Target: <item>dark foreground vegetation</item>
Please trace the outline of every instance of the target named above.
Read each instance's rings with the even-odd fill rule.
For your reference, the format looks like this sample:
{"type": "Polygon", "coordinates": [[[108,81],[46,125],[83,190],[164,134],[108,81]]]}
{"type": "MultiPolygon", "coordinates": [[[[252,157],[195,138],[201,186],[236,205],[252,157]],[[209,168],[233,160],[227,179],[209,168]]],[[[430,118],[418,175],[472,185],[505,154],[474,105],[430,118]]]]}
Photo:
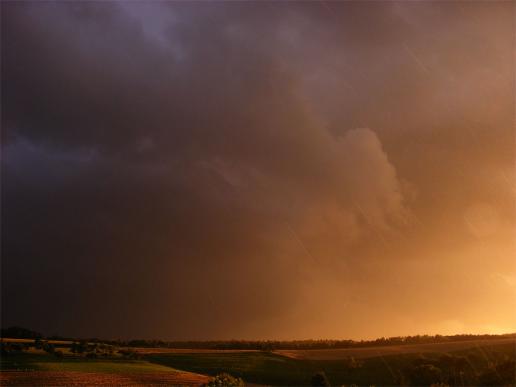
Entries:
{"type": "MultiPolygon", "coordinates": [[[[198,343],[198,347],[190,346],[189,350],[163,349],[162,345],[154,347],[155,351],[129,346],[127,342],[90,340],[60,340],[45,338],[30,332],[25,332],[30,338],[26,340],[20,337],[1,340],[1,368],[4,376],[10,372],[40,372],[44,375],[52,375],[48,372],[84,372],[96,375],[132,375],[132,380],[144,385],[149,379],[153,383],[201,385],[206,384],[210,386],[221,385],[242,386],[245,382],[267,385],[312,385],[316,386],[333,385],[382,386],[386,385],[443,386],[516,386],[516,339],[515,335],[489,336],[421,336],[406,338],[381,339],[367,342],[352,342],[352,346],[340,347],[344,342],[334,341],[269,342],[282,348],[299,350],[294,357],[272,350],[270,346],[262,350],[255,350],[258,342],[221,342],[198,343]],[[470,341],[466,349],[449,350],[457,346],[445,345],[434,346],[439,350],[414,352],[413,345],[450,341],[470,341]],[[325,360],[314,360],[314,356],[304,357],[306,349],[328,349],[325,360]],[[364,356],[361,347],[366,344],[378,348],[364,356]],[[399,344],[395,352],[382,352],[382,348],[399,344]],[[410,344],[412,352],[404,352],[404,344],[410,344]],[[358,350],[344,351],[335,348],[354,348],[358,350]],[[219,348],[220,343],[225,343],[229,347],[219,348]],[[328,361],[328,353],[335,357],[328,361]],[[350,353],[362,354],[353,357],[350,353]],[[239,348],[244,343],[248,347],[239,348]]],[[[36,380],[34,385],[46,385],[40,380],[36,380]]],[[[92,379],[85,385],[96,385],[92,379]]],[[[114,378],[111,383],[116,384],[118,379],[114,378]]],[[[1,385],[10,385],[4,381],[1,385]]]]}
{"type": "Polygon", "coordinates": [[[474,348],[454,353],[406,354],[373,357],[365,359],[348,358],[332,360],[317,360],[293,359],[267,352],[245,352],[225,354],[195,353],[181,353],[149,355],[147,358],[152,362],[210,375],[225,372],[240,377],[247,382],[262,384],[285,385],[322,385],[315,382],[323,377],[315,378],[313,376],[322,373],[331,385],[405,385],[428,386],[435,384],[444,384],[452,386],[492,385],[515,385],[515,352],[514,343],[474,348]]]}

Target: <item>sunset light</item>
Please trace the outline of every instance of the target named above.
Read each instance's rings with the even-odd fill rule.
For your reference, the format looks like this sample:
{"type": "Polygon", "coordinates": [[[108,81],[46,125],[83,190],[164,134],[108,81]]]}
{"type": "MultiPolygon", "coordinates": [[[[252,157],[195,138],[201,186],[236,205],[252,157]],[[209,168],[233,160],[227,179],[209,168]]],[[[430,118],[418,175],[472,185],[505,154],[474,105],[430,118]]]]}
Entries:
{"type": "Polygon", "coordinates": [[[516,261],[515,2],[503,1],[12,1],[1,1],[1,278],[2,370],[0,384],[65,385],[73,384],[258,385],[513,385],[516,344],[516,261]]]}

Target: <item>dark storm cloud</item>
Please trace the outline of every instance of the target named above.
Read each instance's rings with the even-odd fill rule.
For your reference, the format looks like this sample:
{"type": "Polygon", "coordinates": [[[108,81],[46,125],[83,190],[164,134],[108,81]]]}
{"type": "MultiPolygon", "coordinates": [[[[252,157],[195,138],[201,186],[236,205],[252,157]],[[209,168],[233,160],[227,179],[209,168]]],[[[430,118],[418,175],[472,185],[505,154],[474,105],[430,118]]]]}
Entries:
{"type": "MultiPolygon", "coordinates": [[[[473,7],[462,10],[481,26],[464,21],[460,7],[404,6],[394,3],[213,3],[44,3],[12,2],[2,3],[2,184],[3,320],[61,334],[195,338],[244,336],[249,337],[312,335],[310,316],[303,307],[318,304],[335,311],[370,294],[376,301],[376,290],[364,290],[358,285],[380,251],[393,260],[404,232],[419,222],[411,207],[440,207],[412,201],[428,194],[426,172],[446,181],[448,174],[431,157],[442,150],[445,162],[453,162],[457,150],[480,155],[490,164],[507,164],[512,151],[486,152],[461,133],[449,134],[446,125],[464,126],[462,116],[471,112],[470,88],[493,98],[506,98],[511,91],[501,86],[509,75],[502,53],[505,46],[484,45],[503,33],[487,19],[478,19],[480,9],[473,7]],[[307,321],[307,328],[292,331],[286,327],[294,320],[307,321]],[[328,300],[330,293],[346,294],[339,306],[328,300]],[[446,27],[431,36],[427,29],[438,21],[446,27]],[[447,43],[444,34],[455,30],[457,42],[447,43]],[[440,147],[452,143],[450,154],[440,147]],[[450,77],[457,79],[450,89],[450,77]]],[[[498,109],[490,104],[472,117],[474,134],[494,144],[507,136],[507,126],[495,125],[496,119],[505,124],[506,104],[498,109]],[[499,136],[474,129],[488,120],[499,136]]],[[[339,321],[338,310],[327,321],[339,321]]],[[[331,336],[340,330],[327,326],[331,336]]],[[[490,9],[493,18],[500,12],[490,9]]]]}

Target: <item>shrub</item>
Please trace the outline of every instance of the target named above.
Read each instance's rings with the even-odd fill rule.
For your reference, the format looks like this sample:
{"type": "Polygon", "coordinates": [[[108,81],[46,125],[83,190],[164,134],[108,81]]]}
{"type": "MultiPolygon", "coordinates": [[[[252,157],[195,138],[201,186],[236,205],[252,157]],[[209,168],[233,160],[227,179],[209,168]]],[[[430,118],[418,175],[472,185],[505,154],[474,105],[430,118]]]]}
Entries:
{"type": "Polygon", "coordinates": [[[87,351],[91,349],[90,348],[87,342],[83,341],[79,342],[73,342],[70,347],[71,352],[74,353],[82,354],[87,351]]]}
{"type": "Polygon", "coordinates": [[[43,345],[43,341],[39,338],[36,338],[34,342],[34,347],[37,349],[42,349],[43,345]]]}
{"type": "Polygon", "coordinates": [[[53,354],[55,351],[55,346],[52,344],[47,342],[43,342],[42,347],[43,350],[48,353],[53,354]]]}
{"type": "Polygon", "coordinates": [[[412,385],[423,386],[428,386],[438,384],[442,382],[442,373],[441,369],[437,367],[432,364],[421,364],[411,368],[409,372],[409,378],[412,385]]]}
{"type": "Polygon", "coordinates": [[[209,387],[241,387],[246,386],[241,378],[237,378],[227,373],[223,373],[216,376],[209,382],[204,386],[209,387]]]}
{"type": "Polygon", "coordinates": [[[0,342],[1,352],[2,355],[10,355],[17,354],[23,351],[24,347],[17,343],[12,343],[0,342]]]}
{"type": "Polygon", "coordinates": [[[358,360],[352,356],[344,360],[344,366],[349,370],[358,369],[363,367],[363,361],[358,359],[358,360]]]}
{"type": "Polygon", "coordinates": [[[311,379],[311,386],[330,386],[330,384],[325,373],[321,371],[313,375],[311,379]]]}
{"type": "Polygon", "coordinates": [[[512,386],[516,385],[516,362],[513,360],[506,360],[490,365],[487,370],[482,373],[479,378],[481,385],[487,386],[506,385],[512,386]]]}

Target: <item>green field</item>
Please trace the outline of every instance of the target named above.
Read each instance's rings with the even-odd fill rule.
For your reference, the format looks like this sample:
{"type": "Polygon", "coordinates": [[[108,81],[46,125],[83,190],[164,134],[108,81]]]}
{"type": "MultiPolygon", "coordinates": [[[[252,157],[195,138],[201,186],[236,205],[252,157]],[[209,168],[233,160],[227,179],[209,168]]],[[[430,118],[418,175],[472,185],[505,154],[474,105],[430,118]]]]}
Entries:
{"type": "Polygon", "coordinates": [[[228,372],[235,376],[241,377],[247,382],[263,384],[289,384],[306,385],[309,380],[307,380],[306,361],[300,361],[264,352],[242,352],[229,354],[219,353],[215,354],[197,353],[147,355],[145,358],[152,362],[212,376],[224,372],[228,372]]]}
{"type": "MultiPolygon", "coordinates": [[[[33,347],[2,356],[0,363],[4,378],[20,378],[29,375],[38,386],[52,384],[56,377],[66,377],[59,386],[75,382],[79,377],[91,385],[97,384],[92,376],[109,375],[108,383],[124,383],[128,380],[138,384],[169,383],[199,385],[208,380],[204,375],[213,376],[225,372],[241,378],[248,383],[267,385],[310,385],[311,377],[322,370],[333,385],[429,385],[435,382],[443,382],[450,385],[515,385],[514,362],[516,349],[514,340],[485,340],[466,344],[470,347],[459,349],[455,343],[430,347],[426,344],[420,346],[421,352],[416,351],[414,345],[398,346],[395,354],[390,347],[367,347],[368,358],[364,356],[365,349],[343,350],[289,350],[287,356],[273,351],[209,351],[195,350],[165,351],[161,348],[148,348],[135,359],[126,357],[116,350],[111,355],[88,359],[85,354],[79,355],[64,349],[60,357],[33,347]],[[37,378],[47,378],[48,384],[37,378]],[[188,374],[182,371],[188,371],[196,374],[188,374]],[[349,354],[359,354],[355,358],[349,354]],[[431,347],[439,350],[429,351],[431,347]]],[[[103,378],[99,383],[106,383],[103,378]]]]}
{"type": "Polygon", "coordinates": [[[238,376],[250,383],[280,385],[309,385],[311,377],[315,372],[324,371],[332,385],[352,384],[363,385],[397,385],[407,383],[410,376],[410,368],[417,364],[434,364],[442,368],[444,376],[450,377],[449,373],[458,373],[450,376],[465,385],[478,383],[477,377],[488,368],[490,364],[509,359],[515,359],[515,343],[489,344],[459,351],[427,353],[413,353],[371,357],[352,363],[350,358],[327,360],[294,359],[269,352],[250,352],[209,354],[205,353],[184,353],[152,354],[144,357],[151,362],[208,375],[215,375],[221,372],[228,372],[234,376],[238,376]],[[464,369],[459,371],[451,370],[441,365],[445,353],[465,360],[464,369]]]}

